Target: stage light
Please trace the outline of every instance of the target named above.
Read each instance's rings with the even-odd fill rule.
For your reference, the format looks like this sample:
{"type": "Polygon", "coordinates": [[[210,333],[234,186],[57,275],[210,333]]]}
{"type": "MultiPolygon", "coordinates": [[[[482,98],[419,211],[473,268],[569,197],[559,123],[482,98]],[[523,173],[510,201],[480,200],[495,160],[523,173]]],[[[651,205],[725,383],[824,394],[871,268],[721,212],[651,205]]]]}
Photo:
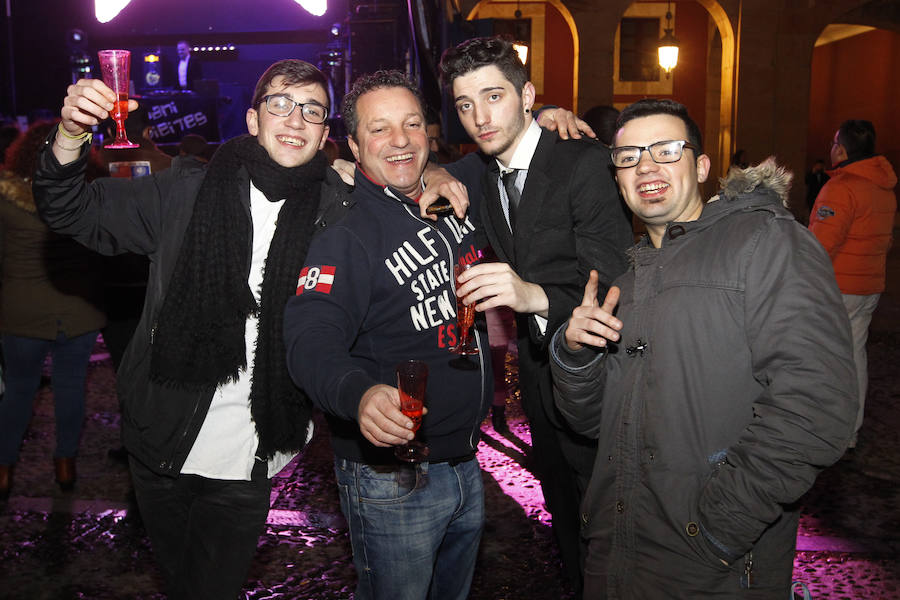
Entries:
{"type": "Polygon", "coordinates": [[[235,44],[221,43],[214,45],[204,45],[195,47],[193,51],[201,55],[206,60],[234,60],[237,56],[237,48],[235,44]]]}
{"type": "Polygon", "coordinates": [[[67,32],[67,43],[72,47],[81,47],[84,45],[86,37],[84,32],[79,29],[72,29],[67,32]]]}
{"type": "Polygon", "coordinates": [[[327,0],[294,0],[309,13],[315,16],[323,16],[327,10],[327,0]]]}
{"type": "Polygon", "coordinates": [[[129,4],[131,0],[95,0],[95,13],[97,20],[101,23],[107,23],[113,19],[129,4]]]}

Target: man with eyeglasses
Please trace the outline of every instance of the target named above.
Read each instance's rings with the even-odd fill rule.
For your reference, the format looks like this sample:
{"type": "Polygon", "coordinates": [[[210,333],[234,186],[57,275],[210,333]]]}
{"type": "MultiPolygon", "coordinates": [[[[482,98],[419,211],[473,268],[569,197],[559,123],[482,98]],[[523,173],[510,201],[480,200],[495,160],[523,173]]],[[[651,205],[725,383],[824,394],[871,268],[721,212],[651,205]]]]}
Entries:
{"type": "Polygon", "coordinates": [[[204,170],[195,162],[176,157],[170,170],[140,179],[99,179],[88,185],[84,181],[91,127],[108,116],[116,96],[99,80],[82,80],[68,88],[59,128],[46,141],[33,187],[41,215],[52,228],[106,255],[129,251],[150,256],[150,275],[143,316],[120,366],[118,381],[124,443],[129,453],[134,485],[142,517],[172,598],[235,598],[240,592],[268,512],[271,480],[305,445],[312,435],[311,402],[292,382],[286,368],[282,323],[285,302],[294,294],[310,240],[319,230],[343,217],[351,203],[345,188],[320,151],[329,133],[326,77],[313,66],[301,60],[282,60],[270,66],[258,81],[246,119],[249,134],[223,143],[204,170]]]}
{"type": "Polygon", "coordinates": [[[614,187],[606,148],[597,141],[560,139],[557,134],[540,128],[531,111],[537,93],[510,41],[495,37],[471,39],[444,52],[440,65],[444,85],[449,88],[462,125],[484,154],[492,158],[484,180],[484,200],[481,211],[484,230],[500,261],[475,266],[461,275],[457,292],[466,304],[478,303],[477,312],[505,305],[517,313],[519,380],[523,406],[531,428],[533,469],[539,478],[568,581],[580,598],[582,548],[578,507],[589,479],[596,451],[596,443],[572,431],[554,407],[547,348],[550,336],[578,303],[590,269],[599,270],[603,287],[626,269],[625,250],[633,242],[631,228],[614,187]]]}
{"type": "Polygon", "coordinates": [[[599,441],[598,459],[581,512],[589,548],[585,572],[585,598],[651,598],[673,597],[772,598],[789,596],[799,514],[797,501],[811,486],[818,472],[840,458],[852,433],[856,407],[849,327],[826,253],[783,206],[792,176],[771,159],[747,170],[732,170],[717,197],[704,203],[699,186],[711,171],[698,127],[682,105],[670,100],[642,100],[626,108],[619,117],[611,154],[619,188],[631,210],[646,224],[648,234],[630,251],[631,267],[598,302],[596,274],[592,273],[581,303],[553,337],[551,351],[557,405],[576,431],[599,441]]]}

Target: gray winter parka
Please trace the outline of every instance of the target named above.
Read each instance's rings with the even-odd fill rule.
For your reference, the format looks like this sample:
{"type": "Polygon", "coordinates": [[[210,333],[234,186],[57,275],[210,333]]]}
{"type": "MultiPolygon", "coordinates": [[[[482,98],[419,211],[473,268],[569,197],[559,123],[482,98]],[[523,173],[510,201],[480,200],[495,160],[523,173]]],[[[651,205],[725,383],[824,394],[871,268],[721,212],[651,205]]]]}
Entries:
{"type": "Polygon", "coordinates": [[[659,249],[645,239],[631,250],[632,267],[613,284],[622,288],[616,316],[624,323],[620,341],[603,354],[589,348],[571,353],[564,341],[565,323],[556,333],[551,350],[557,405],[576,431],[599,440],[598,458],[582,507],[583,532],[589,543],[585,589],[593,582],[600,598],[789,598],[798,516],[795,503],[810,488],[818,472],[842,456],[853,430],[856,408],[855,377],[848,322],[828,257],[818,243],[781,205],[791,177],[769,160],[758,167],[732,172],[719,196],[706,204],[698,221],[669,224],[659,249]]]}

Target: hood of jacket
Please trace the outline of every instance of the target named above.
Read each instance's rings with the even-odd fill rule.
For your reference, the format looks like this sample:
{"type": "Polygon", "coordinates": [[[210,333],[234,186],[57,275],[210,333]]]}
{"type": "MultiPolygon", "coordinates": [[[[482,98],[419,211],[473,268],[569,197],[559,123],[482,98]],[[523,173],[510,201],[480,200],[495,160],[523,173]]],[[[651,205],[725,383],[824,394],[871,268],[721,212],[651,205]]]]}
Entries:
{"type": "Polygon", "coordinates": [[[723,217],[738,211],[767,210],[778,212],[786,210],[789,192],[794,175],[783,166],[779,166],[772,156],[757,165],[743,169],[732,167],[726,177],[720,179],[720,191],[707,202],[700,217],[697,222],[700,227],[709,226],[723,217]]]}
{"type": "Polygon", "coordinates": [[[0,172],[0,196],[20,208],[32,214],[36,213],[36,208],[32,194],[31,181],[24,179],[9,171],[0,172]]]}
{"type": "Polygon", "coordinates": [[[849,163],[844,166],[833,169],[825,172],[832,178],[844,175],[851,175],[861,177],[870,181],[875,185],[886,190],[892,190],[896,185],[898,180],[894,170],[889,161],[883,156],[879,155],[849,163]]]}

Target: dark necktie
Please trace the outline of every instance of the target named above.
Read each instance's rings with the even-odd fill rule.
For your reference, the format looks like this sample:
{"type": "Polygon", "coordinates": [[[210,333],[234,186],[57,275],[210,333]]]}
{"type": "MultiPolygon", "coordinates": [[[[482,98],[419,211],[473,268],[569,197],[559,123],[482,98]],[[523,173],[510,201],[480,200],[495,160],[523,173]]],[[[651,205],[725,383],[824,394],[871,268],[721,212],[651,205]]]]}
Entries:
{"type": "Polygon", "coordinates": [[[518,171],[518,169],[514,169],[502,174],[501,177],[508,199],[508,204],[510,229],[514,231],[517,211],[521,195],[515,184],[518,171]]]}

